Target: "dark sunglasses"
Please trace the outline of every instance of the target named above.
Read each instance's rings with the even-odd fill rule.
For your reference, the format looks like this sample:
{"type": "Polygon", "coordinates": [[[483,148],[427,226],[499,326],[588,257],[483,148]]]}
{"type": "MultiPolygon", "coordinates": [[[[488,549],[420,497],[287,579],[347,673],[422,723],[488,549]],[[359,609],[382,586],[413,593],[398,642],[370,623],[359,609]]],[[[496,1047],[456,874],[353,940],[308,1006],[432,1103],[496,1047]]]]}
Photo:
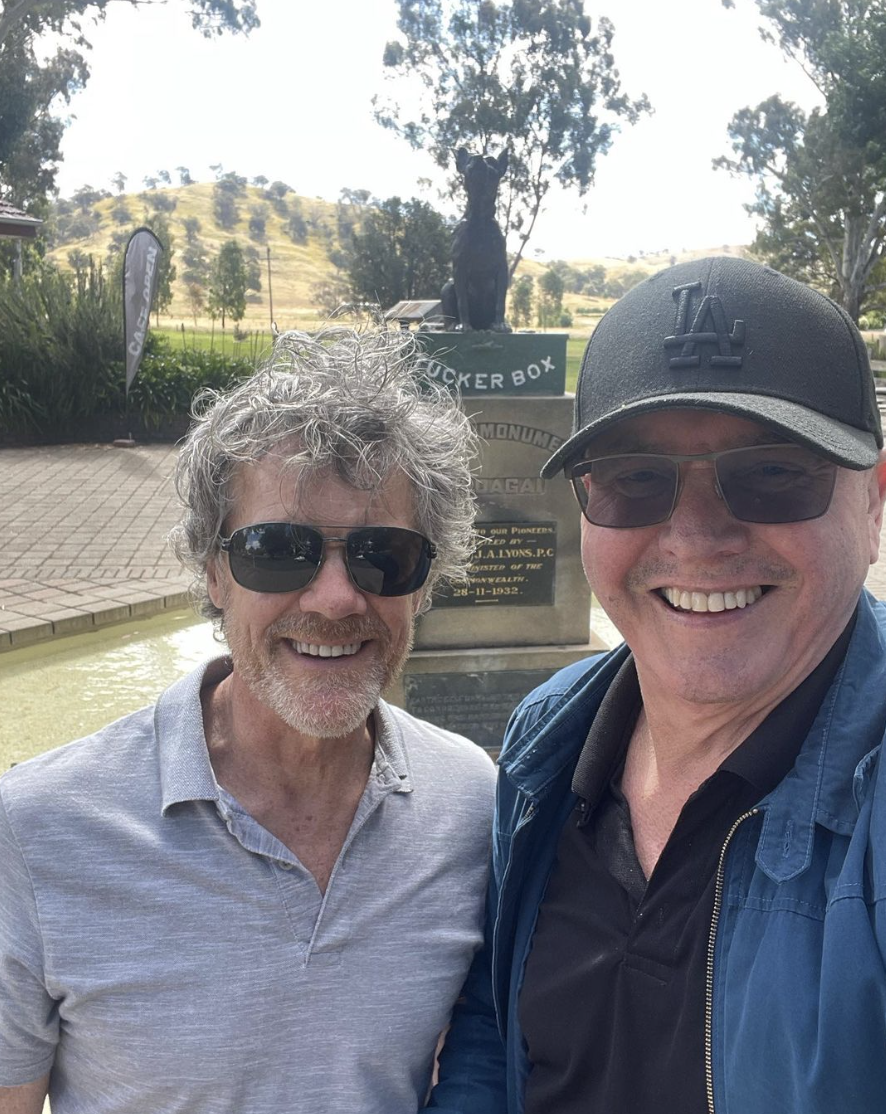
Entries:
{"type": "Polygon", "coordinates": [[[711,460],[714,464],[717,489],[732,515],[740,521],[771,524],[799,522],[822,516],[830,506],[838,466],[800,445],[785,443],[690,455],[674,455],[635,453],[586,460],[566,469],[585,517],[594,525],[623,529],[655,525],[669,519],[676,507],[682,484],[680,465],[685,462],[711,460]]]}
{"type": "Polygon", "coordinates": [[[265,593],[293,592],[305,588],[315,577],[324,559],[324,547],[329,542],[343,543],[345,564],[352,583],[361,590],[379,596],[400,596],[415,592],[426,582],[436,550],[434,544],[418,532],[398,527],[370,526],[351,529],[339,525],[328,528],[345,532],[341,537],[326,537],[313,526],[285,522],[250,524],[219,540],[221,549],[227,552],[232,576],[237,583],[248,590],[265,593]]]}

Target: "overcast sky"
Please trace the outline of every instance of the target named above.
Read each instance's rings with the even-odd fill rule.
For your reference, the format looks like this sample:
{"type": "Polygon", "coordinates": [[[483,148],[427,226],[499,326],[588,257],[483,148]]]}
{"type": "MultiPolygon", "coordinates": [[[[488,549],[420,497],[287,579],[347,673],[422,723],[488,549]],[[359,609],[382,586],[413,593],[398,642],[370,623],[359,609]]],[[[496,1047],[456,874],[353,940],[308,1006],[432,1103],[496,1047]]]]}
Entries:
{"type": "MultiPolygon", "coordinates": [[[[370,101],[385,85],[381,59],[384,43],[396,34],[394,0],[257,0],[262,27],[251,35],[206,41],[190,28],[186,0],[170,0],[155,7],[113,4],[106,20],[90,31],[92,76],[86,89],[72,101],[58,183],[64,196],[85,183],[106,189],[117,170],[129,177],[128,189],[141,188],[143,177],[184,164],[197,180],[212,180],[211,163],[250,177],[260,174],[289,183],[300,194],[335,200],[343,187],[368,189],[378,197],[415,195],[417,178],[437,174],[430,157],[417,152],[373,122],[370,101]]],[[[784,61],[776,48],[761,42],[753,0],[736,0],[737,10],[725,10],[719,0],[584,0],[590,16],[605,14],[615,23],[614,53],[625,93],[648,94],[656,113],[617,137],[609,154],[599,162],[596,185],[581,203],[574,195],[552,192],[529,247],[543,249],[546,257],[575,259],[667,249],[671,251],[749,242],[755,231],[741,204],[752,199],[753,187],[711,167],[711,160],[727,151],[726,125],[736,110],[778,92],[809,108],[815,103],[815,90],[796,65],[784,61]]]]}

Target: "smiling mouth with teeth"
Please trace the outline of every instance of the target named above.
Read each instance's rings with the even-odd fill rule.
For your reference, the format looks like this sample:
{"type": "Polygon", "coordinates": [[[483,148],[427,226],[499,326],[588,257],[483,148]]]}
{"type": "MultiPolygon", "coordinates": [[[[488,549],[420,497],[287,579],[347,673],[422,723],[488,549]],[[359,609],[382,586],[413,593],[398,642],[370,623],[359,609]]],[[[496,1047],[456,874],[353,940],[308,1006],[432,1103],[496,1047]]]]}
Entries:
{"type": "Polygon", "coordinates": [[[317,644],[299,641],[290,641],[291,646],[300,654],[325,658],[335,658],[343,656],[350,656],[356,654],[361,647],[362,643],[358,642],[342,645],[317,644]]]}
{"type": "Polygon", "coordinates": [[[755,586],[724,592],[717,591],[713,592],[689,591],[678,588],[661,588],[659,593],[674,609],[697,612],[721,612],[726,610],[741,609],[753,604],[765,594],[766,588],[759,586],[755,586]]]}

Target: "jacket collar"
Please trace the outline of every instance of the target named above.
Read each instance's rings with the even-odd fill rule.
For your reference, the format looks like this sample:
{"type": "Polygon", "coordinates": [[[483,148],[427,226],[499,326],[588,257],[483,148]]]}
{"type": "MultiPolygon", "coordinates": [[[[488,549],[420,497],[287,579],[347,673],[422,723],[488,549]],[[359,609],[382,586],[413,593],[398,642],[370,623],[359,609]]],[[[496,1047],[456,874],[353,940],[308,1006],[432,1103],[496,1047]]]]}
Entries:
{"type": "Polygon", "coordinates": [[[880,746],[886,726],[886,607],[864,592],[860,601],[856,625],[843,662],[824,699],[792,770],[760,804],[765,816],[756,855],[757,865],[776,882],[785,881],[803,872],[811,863],[815,824],[842,835],[851,834],[858,816],[858,795],[872,767],[873,752],[880,746]]]}
{"type": "Polygon", "coordinates": [[[610,684],[631,652],[623,643],[615,650],[582,664],[585,668],[568,667],[525,700],[514,727],[521,733],[512,735],[508,746],[499,759],[501,769],[519,791],[533,799],[541,798],[565,771],[571,778],[574,765],[586,739],[588,729],[610,684]],[[526,715],[532,715],[528,726],[524,722],[526,715]]]}

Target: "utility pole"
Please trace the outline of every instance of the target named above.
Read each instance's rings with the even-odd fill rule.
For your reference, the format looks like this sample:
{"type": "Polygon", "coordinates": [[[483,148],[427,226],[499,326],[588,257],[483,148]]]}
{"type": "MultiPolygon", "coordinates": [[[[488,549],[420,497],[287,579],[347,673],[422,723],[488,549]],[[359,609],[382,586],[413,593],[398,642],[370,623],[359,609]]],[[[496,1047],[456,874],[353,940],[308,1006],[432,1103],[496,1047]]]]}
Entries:
{"type": "Polygon", "coordinates": [[[274,331],[274,324],[273,301],[271,275],[271,250],[269,245],[266,245],[267,262],[268,282],[269,306],[270,325],[272,336],[274,331]]]}

